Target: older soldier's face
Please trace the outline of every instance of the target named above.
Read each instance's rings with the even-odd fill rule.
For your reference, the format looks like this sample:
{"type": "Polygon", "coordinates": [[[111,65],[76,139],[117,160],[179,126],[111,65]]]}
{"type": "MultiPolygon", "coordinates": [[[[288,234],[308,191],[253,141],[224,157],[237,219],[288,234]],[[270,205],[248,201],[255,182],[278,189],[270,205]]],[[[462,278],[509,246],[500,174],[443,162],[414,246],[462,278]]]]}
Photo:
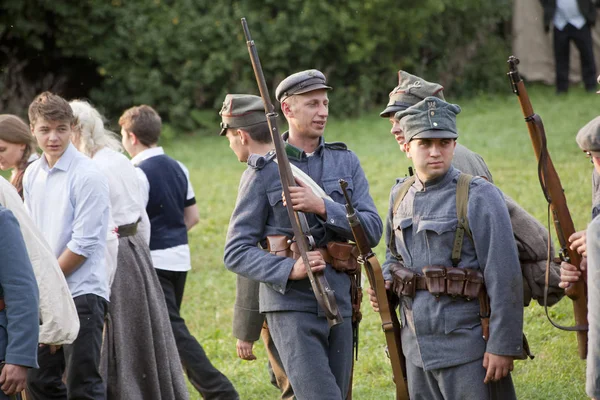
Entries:
{"type": "Polygon", "coordinates": [[[326,89],[316,90],[299,95],[295,95],[290,108],[291,113],[288,118],[291,130],[306,137],[313,138],[321,137],[324,131],[328,115],[328,106],[329,102],[326,89]]]}
{"type": "Polygon", "coordinates": [[[404,149],[405,137],[403,132],[401,128],[400,127],[400,120],[397,119],[393,117],[392,116],[389,120],[392,126],[390,131],[392,135],[394,135],[395,139],[399,145],[401,151],[405,151],[404,149]]]}
{"type": "Polygon", "coordinates": [[[412,159],[418,177],[424,182],[432,180],[445,174],[450,168],[456,144],[455,139],[415,139],[403,145],[408,157],[412,159]]]}

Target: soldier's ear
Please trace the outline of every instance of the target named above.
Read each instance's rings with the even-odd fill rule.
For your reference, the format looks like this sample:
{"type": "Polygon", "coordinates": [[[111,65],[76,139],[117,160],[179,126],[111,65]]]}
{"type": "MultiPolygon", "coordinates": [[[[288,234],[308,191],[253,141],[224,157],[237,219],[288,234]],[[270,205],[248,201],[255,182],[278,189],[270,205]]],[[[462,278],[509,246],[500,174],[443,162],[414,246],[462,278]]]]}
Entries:
{"type": "Polygon", "coordinates": [[[282,112],[286,118],[293,117],[293,114],[290,102],[287,101],[289,98],[285,101],[281,103],[281,108],[282,112]]]}
{"type": "Polygon", "coordinates": [[[402,144],[404,153],[406,154],[407,158],[411,158],[410,151],[409,153],[410,147],[410,142],[406,142],[402,144]]]}

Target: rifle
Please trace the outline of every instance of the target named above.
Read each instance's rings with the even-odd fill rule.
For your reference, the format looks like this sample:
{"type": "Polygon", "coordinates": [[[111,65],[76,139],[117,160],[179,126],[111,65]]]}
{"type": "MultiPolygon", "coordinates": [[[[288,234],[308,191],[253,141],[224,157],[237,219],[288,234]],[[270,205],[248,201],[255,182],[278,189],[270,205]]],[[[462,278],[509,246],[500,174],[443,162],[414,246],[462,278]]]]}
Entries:
{"type": "MultiPolygon", "coordinates": [[[[303,213],[294,210],[291,201],[287,201],[286,206],[293,232],[307,272],[308,278],[318,303],[324,312],[330,327],[342,323],[343,319],[338,309],[334,293],[322,272],[313,273],[310,267],[307,252],[312,250],[316,247],[314,239],[311,234],[306,217],[303,213]]],[[[255,44],[251,38],[246,19],[242,17],[241,21],[251,61],[259,89],[264,105],[268,124],[275,148],[279,173],[285,198],[291,199],[289,187],[296,186],[295,180],[285,149],[285,144],[279,133],[277,122],[277,114],[271,101],[255,44]]]]}
{"type": "MultiPolygon", "coordinates": [[[[580,270],[581,257],[576,251],[569,249],[568,238],[576,231],[569,211],[561,182],[552,162],[547,147],[547,140],[543,124],[540,116],[534,113],[530,100],[517,68],[519,61],[516,57],[510,56],[508,60],[509,68],[508,76],[514,93],[518,96],[519,101],[528,129],[529,133],[538,162],[538,174],[543,193],[548,203],[548,220],[552,216],[560,247],[559,255],[562,260],[574,265],[580,270]]],[[[546,314],[552,325],[560,329],[577,332],[578,350],[580,358],[585,359],[587,352],[587,332],[588,328],[587,315],[587,288],[582,279],[572,284],[565,291],[568,297],[572,299],[576,326],[570,327],[560,326],[550,319],[546,305],[549,277],[549,268],[547,267],[544,295],[546,314]]]]}
{"type": "Polygon", "coordinates": [[[396,400],[408,400],[409,398],[406,381],[406,362],[402,350],[400,336],[400,325],[395,310],[400,299],[391,291],[386,292],[385,283],[381,267],[374,253],[370,247],[360,220],[356,214],[347,191],[347,182],[340,178],[339,183],[346,201],[347,218],[360,254],[359,261],[365,268],[369,282],[377,298],[382,326],[386,339],[388,355],[391,361],[394,380],[396,387],[396,400]]]}

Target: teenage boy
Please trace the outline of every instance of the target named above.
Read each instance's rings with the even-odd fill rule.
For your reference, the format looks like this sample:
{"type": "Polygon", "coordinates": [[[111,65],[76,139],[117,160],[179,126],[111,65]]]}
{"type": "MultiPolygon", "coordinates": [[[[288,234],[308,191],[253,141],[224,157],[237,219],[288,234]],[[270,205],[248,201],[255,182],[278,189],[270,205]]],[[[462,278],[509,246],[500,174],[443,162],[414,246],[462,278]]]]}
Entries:
{"type": "Polygon", "coordinates": [[[108,298],[108,286],[104,254],[109,212],[109,189],[106,179],[91,160],[77,151],[71,143],[70,138],[76,121],[69,103],[61,97],[45,91],[36,97],[29,107],[29,117],[32,131],[43,153],[40,158],[29,166],[24,177],[24,194],[25,204],[35,223],[45,237],[58,260],[59,265],[65,276],[80,319],[80,329],[76,341],[59,349],[53,346],[40,347],[38,357],[40,368],[28,371],[28,387],[31,399],[106,399],[106,393],[99,369],[102,334],[108,298]],[[66,387],[62,380],[66,370],[66,387]]]}
{"type": "Polygon", "coordinates": [[[181,361],[192,385],[200,392],[204,399],[239,399],[238,395],[230,381],[211,364],[202,347],[189,331],[180,313],[187,273],[191,268],[190,252],[187,231],[199,222],[198,210],[188,171],[183,164],[166,155],[162,147],[157,145],[161,130],[161,118],[154,109],[146,105],[141,105],[126,110],[119,120],[124,148],[131,155],[133,164],[138,167],[138,174],[141,184],[142,200],[146,207],[151,227],[150,247],[153,263],[164,293],[170,320],[181,361]]]}

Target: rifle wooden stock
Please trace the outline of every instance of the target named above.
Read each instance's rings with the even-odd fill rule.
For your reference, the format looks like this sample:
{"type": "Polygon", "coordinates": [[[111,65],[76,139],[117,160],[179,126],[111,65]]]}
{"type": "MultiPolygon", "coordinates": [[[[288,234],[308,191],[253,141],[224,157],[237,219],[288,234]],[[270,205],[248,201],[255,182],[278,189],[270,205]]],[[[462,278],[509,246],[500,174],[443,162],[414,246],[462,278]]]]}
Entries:
{"type": "Polygon", "coordinates": [[[400,332],[400,323],[395,313],[395,309],[399,301],[398,297],[390,291],[386,291],[384,278],[381,267],[374,253],[369,245],[366,234],[358,217],[355,212],[346,189],[348,184],[341,178],[339,182],[346,200],[347,218],[353,234],[355,241],[360,253],[360,260],[364,267],[371,287],[375,292],[379,307],[379,313],[382,323],[382,328],[384,332],[388,349],[388,354],[392,367],[393,376],[396,387],[396,400],[409,400],[406,378],[406,362],[402,352],[400,332]]]}
{"type": "MultiPolygon", "coordinates": [[[[544,127],[540,116],[534,113],[532,106],[523,81],[520,76],[517,67],[519,60],[512,55],[508,61],[509,69],[508,75],[514,92],[518,97],[538,162],[538,171],[541,185],[549,205],[554,225],[560,245],[560,254],[562,259],[574,265],[580,270],[581,256],[575,251],[569,248],[568,238],[576,231],[569,211],[563,189],[558,174],[555,169],[546,146],[546,137],[544,127]]],[[[551,321],[554,325],[562,329],[577,331],[578,351],[580,357],[585,360],[587,352],[587,288],[582,278],[578,282],[571,284],[565,293],[573,300],[574,314],[576,326],[567,328],[558,326],[551,321]]]]}
{"type": "MultiPolygon", "coordinates": [[[[319,305],[324,312],[330,326],[342,323],[343,319],[338,309],[334,293],[322,272],[313,273],[308,259],[307,252],[314,249],[315,245],[305,215],[300,212],[294,211],[291,201],[286,201],[286,207],[297,244],[312,288],[319,305]]],[[[242,18],[241,20],[251,61],[259,89],[264,105],[268,123],[275,149],[280,177],[285,198],[291,199],[289,187],[297,185],[285,150],[285,145],[279,133],[277,122],[277,115],[274,111],[256,48],[254,42],[251,38],[246,19],[242,18]]]]}

